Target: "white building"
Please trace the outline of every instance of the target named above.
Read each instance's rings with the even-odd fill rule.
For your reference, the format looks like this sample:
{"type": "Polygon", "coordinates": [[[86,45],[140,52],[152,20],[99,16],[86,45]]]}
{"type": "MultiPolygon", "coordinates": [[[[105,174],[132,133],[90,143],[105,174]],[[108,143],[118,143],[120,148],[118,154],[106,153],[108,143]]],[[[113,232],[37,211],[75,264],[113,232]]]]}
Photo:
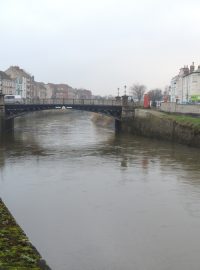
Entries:
{"type": "Polygon", "coordinates": [[[169,95],[170,93],[170,101],[172,102],[176,102],[178,98],[177,89],[177,83],[179,79],[179,78],[178,74],[177,76],[173,77],[171,81],[170,90],[169,95]]]}
{"type": "Polygon", "coordinates": [[[32,98],[34,90],[34,77],[29,74],[19,67],[17,66],[11,66],[4,72],[8,75],[14,80],[15,80],[15,93],[16,95],[20,95],[23,98],[32,98]]]}
{"type": "Polygon", "coordinates": [[[170,101],[173,102],[178,102],[183,103],[191,101],[200,101],[200,66],[195,70],[194,62],[190,67],[189,69],[187,65],[180,69],[180,71],[178,75],[172,78],[171,82],[170,93],[170,101]]]}

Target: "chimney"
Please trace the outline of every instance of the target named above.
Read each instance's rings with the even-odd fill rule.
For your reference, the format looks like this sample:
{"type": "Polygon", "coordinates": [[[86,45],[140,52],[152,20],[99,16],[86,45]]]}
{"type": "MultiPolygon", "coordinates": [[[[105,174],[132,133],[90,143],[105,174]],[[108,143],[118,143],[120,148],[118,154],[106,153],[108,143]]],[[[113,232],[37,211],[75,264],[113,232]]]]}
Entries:
{"type": "Polygon", "coordinates": [[[183,73],[184,75],[188,75],[190,71],[189,70],[188,66],[185,65],[183,69],[183,73]]]}
{"type": "Polygon", "coordinates": [[[194,63],[193,61],[192,64],[190,67],[190,73],[194,72],[195,68],[194,63]]]}

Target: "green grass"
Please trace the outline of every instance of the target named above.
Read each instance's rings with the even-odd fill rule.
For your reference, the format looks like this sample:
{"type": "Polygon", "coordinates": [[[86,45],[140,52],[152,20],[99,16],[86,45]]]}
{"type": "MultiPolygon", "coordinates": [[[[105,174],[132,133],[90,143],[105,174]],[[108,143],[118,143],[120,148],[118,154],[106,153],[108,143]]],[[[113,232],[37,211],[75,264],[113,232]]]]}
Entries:
{"type": "Polygon", "coordinates": [[[192,128],[199,129],[200,131],[200,118],[196,117],[189,116],[183,115],[164,114],[163,115],[163,116],[169,119],[176,121],[176,122],[186,126],[188,126],[192,128]]]}
{"type": "Polygon", "coordinates": [[[29,270],[27,269],[37,270],[42,269],[38,265],[38,263],[41,258],[39,253],[35,250],[22,230],[17,224],[12,216],[7,209],[0,198],[0,269],[7,270],[29,270]]]}

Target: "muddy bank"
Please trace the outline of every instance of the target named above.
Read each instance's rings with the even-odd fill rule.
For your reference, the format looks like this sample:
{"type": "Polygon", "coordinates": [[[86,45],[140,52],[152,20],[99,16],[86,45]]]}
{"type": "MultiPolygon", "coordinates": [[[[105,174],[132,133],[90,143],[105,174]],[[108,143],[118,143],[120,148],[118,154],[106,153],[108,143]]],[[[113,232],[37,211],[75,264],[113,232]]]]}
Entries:
{"type": "Polygon", "coordinates": [[[123,119],[122,124],[122,132],[128,132],[135,135],[139,135],[148,137],[153,138],[165,140],[172,141],[187,145],[196,147],[200,147],[200,119],[192,117],[186,116],[171,115],[155,111],[139,109],[136,109],[134,117],[132,118],[123,119]]]}
{"type": "Polygon", "coordinates": [[[93,121],[96,125],[104,127],[114,128],[115,126],[115,121],[112,117],[108,117],[108,116],[95,113],[93,113],[91,117],[92,123],[93,121]]]}
{"type": "Polygon", "coordinates": [[[0,198],[0,270],[19,269],[30,269],[39,270],[41,269],[46,270],[50,270],[45,261],[41,257],[41,256],[35,248],[30,242],[25,234],[16,222],[0,198]]]}

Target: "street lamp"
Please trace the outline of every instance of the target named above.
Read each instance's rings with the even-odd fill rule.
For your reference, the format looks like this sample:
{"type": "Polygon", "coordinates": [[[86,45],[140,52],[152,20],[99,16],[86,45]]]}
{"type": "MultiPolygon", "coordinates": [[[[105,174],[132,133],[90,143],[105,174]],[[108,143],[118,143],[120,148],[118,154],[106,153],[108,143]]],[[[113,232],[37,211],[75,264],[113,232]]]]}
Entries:
{"type": "Polygon", "coordinates": [[[119,96],[119,92],[120,88],[117,88],[118,98],[119,96]]]}
{"type": "Polygon", "coordinates": [[[124,87],[125,91],[124,89],[124,94],[126,97],[126,90],[127,86],[125,84],[124,87]]]}

